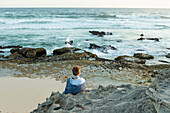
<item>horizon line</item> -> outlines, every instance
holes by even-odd
[[[63,6],[59,7],[52,7],[38,6],[33,6],[29,7],[31,6],[28,6],[24,7],[26,6],[21,7],[15,6],[5,6],[1,7],[0,5],[0,8],[123,8],[121,9],[125,8],[129,9],[127,8],[132,9],[138,9],[136,8],[141,9],[170,9],[170,8],[166,7],[165,8],[161,7],[157,7],[159,8],[155,7],[61,7]]]

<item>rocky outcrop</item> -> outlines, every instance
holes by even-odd
[[[140,38],[138,39],[136,40],[153,40],[159,42],[159,38]]]
[[[38,105],[37,109],[36,109],[30,113],[59,113],[63,112],[65,113],[69,112],[84,113],[114,113],[112,112],[119,113],[169,113],[170,111],[170,73],[170,69],[166,69],[158,72],[155,79],[153,81],[153,85],[149,86],[150,87],[134,86],[130,85],[130,84],[118,86],[108,85],[107,87],[99,86],[98,89],[94,89],[89,91],[85,93],[81,92],[80,93],[76,95],[66,94],[62,94],[58,92],[53,92],[50,97],[45,100],[47,101],[43,103]]]
[[[145,64],[146,60],[137,58],[135,57],[129,56],[123,55],[125,56],[119,56],[116,58],[115,59],[116,61],[127,62],[136,63],[141,64]]]
[[[29,51],[28,50],[25,56],[28,58],[34,58],[39,57],[46,56],[46,50],[43,48],[36,48],[38,49],[33,49]]]
[[[147,60],[155,58],[151,55],[150,55],[142,53],[137,53],[133,55],[135,56],[134,57],[141,59],[147,59]]]
[[[11,49],[11,51],[9,52],[13,53],[5,58],[11,58],[15,59],[20,58],[34,58],[41,57],[46,55],[46,50],[43,48],[35,48],[37,49],[33,48],[24,48],[20,49],[18,48],[14,48],[16,49]]]
[[[4,55],[0,55],[0,58],[4,58]]]
[[[107,53],[108,50],[114,50],[118,49],[110,45],[104,45],[100,46],[95,44],[90,44],[89,50],[90,49],[97,49],[102,52],[105,53]]]
[[[4,51],[0,51],[0,53],[4,53]]]
[[[168,58],[170,58],[170,53],[167,55],[165,56]]]
[[[10,51],[10,53],[14,53],[20,50],[19,48],[12,48]]]
[[[112,32],[108,32],[100,31],[102,32],[96,31],[90,31],[88,32],[94,35],[98,35],[99,37],[103,37],[105,35],[112,35]]]
[[[71,41],[66,41],[65,44],[68,44],[72,45],[73,43],[72,39]]]
[[[71,47],[63,47],[65,48],[56,49],[53,51],[53,55],[59,55],[67,53],[75,53],[73,52],[78,51],[82,49]]]
[[[24,58],[22,55],[17,52],[15,52],[10,55],[5,57],[5,58],[16,59],[20,58]]]

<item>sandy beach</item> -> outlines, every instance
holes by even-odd
[[[48,97],[49,97],[52,91],[57,91],[61,92],[64,90],[65,84],[66,83],[62,83],[59,81],[54,80],[56,79],[51,79],[47,78],[43,79],[37,79],[23,78],[19,78],[7,76],[5,77],[0,77],[0,111],[3,113],[28,113],[37,107],[38,103],[41,103],[45,101],[47,96]]]

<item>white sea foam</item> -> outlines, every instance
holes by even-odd
[[[47,50],[47,54],[50,54],[54,51],[52,50],[69,46],[81,48],[96,54],[100,57],[106,58],[113,59],[118,56],[123,55],[128,55],[133,56],[134,53],[138,52],[137,49],[142,49],[146,51],[139,51],[156,56],[164,56],[170,52],[167,48],[170,48],[170,42],[169,38],[170,34],[170,9],[95,9],[91,8],[87,9],[66,9],[62,8],[52,9],[41,8],[33,9],[10,9],[6,8],[4,9],[0,9],[0,45],[20,45],[24,47],[43,47]],[[117,50],[106,50],[106,52],[101,52],[100,50],[96,49],[93,50],[87,49],[89,47],[90,43],[94,43],[100,46],[105,45],[109,45],[113,46],[117,48]],[[88,32],[93,30],[100,31],[112,32],[114,35],[106,35],[103,37],[94,36]],[[159,42],[151,41],[137,41],[138,38],[140,38],[140,34],[144,34],[144,38],[162,38]],[[65,45],[65,41],[70,41],[70,39],[74,41],[73,45]],[[67,37],[71,34],[71,39]]]

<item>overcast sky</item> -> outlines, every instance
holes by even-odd
[[[101,7],[122,8],[170,8],[170,0],[0,0],[0,7]]]

